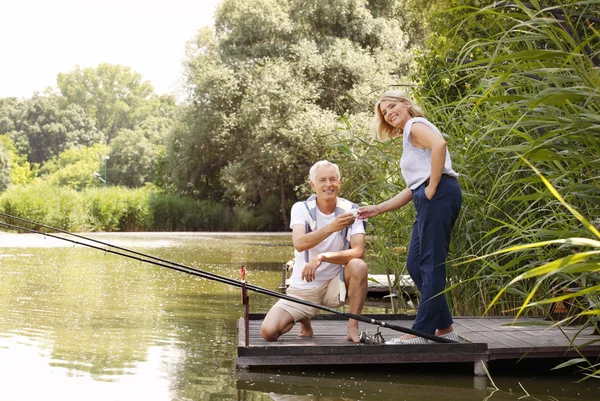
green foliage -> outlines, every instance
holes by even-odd
[[[111,184],[123,185],[129,187],[138,187],[157,180],[164,186],[166,160],[164,160],[167,139],[173,128],[175,116],[175,106],[171,98],[162,97],[154,104],[155,108],[152,114],[132,130],[122,129],[113,142],[111,147],[109,176]]]
[[[154,225],[153,229],[160,231],[257,231],[269,229],[272,223],[269,219],[272,215],[257,213],[250,209],[241,207],[236,207],[232,209],[221,203],[208,200],[199,201],[192,198],[161,192],[157,192],[152,194],[149,200],[149,206],[153,214]]]
[[[534,281],[534,284],[528,293],[523,293],[524,300],[517,310],[517,317],[529,309],[559,304],[565,306],[566,312],[551,317],[559,321],[554,324],[565,324],[584,321],[586,326],[592,326],[598,332],[600,325],[600,224],[593,225],[571,205],[567,202],[555,187],[527,160],[522,160],[534,170],[555,198],[588,232],[588,237],[575,237],[555,239],[538,242],[514,245],[477,258],[466,263],[487,259],[504,254],[512,256],[542,249],[542,254],[551,254],[546,250],[551,247],[562,247],[567,251],[534,267],[526,269],[513,269],[509,271],[511,280],[502,287],[488,305],[487,312],[508,293],[514,292],[523,281]],[[578,364],[589,377],[594,377],[598,372],[600,364],[593,360],[577,358],[556,368]],[[570,339],[572,343],[580,336],[581,330]],[[502,272],[499,276],[504,277],[506,273]],[[538,292],[542,292],[541,300]]]
[[[148,231],[152,229],[153,225],[152,212],[151,212],[148,200],[153,192],[153,189],[149,187],[132,190],[128,190],[118,187],[108,187],[104,188],[92,189],[84,191],[82,198],[88,219],[87,225],[90,230],[97,231]]]
[[[224,199],[237,207],[265,210],[279,215],[270,226],[274,228],[287,228],[289,206],[304,193],[309,166],[327,154],[327,146],[334,142],[337,120],[343,115],[356,115],[370,109],[371,93],[395,80],[401,72],[406,71],[410,58],[406,39],[398,21],[381,14],[374,15],[367,2],[356,0],[337,0],[325,3],[319,1],[227,0],[220,4],[215,17],[216,31],[204,30],[189,44],[186,62],[189,94],[189,105],[179,119],[166,151],[170,176],[165,186],[201,199]],[[262,204],[277,205],[274,210],[269,206],[261,209]]]
[[[166,193],[156,193],[151,196],[149,200],[151,210],[153,211],[154,229],[161,231],[225,231],[231,228],[232,222],[232,218],[231,211],[227,207],[222,204],[207,200],[203,201],[198,201],[189,197],[184,197]]]
[[[5,149],[4,145],[0,141],[0,192],[4,191],[11,182],[12,178],[12,171],[10,161],[10,157],[9,152]]]
[[[588,231],[544,187],[518,155],[528,158],[566,201],[587,216],[600,216],[599,187],[599,142],[594,130],[597,125],[600,105],[597,55],[600,44],[597,29],[577,13],[597,14],[599,1],[589,1],[562,8],[542,9],[519,3],[500,9],[492,7],[480,9],[477,2],[463,3],[437,15],[430,25],[432,50],[418,61],[423,84],[411,94],[425,109],[427,117],[438,126],[445,135],[464,196],[463,208],[454,231],[449,257],[448,278],[452,288],[447,293],[457,315],[471,315],[483,313],[499,291],[515,277],[534,268],[567,257],[571,250],[561,247],[539,247],[526,253],[510,254],[493,252],[517,244],[583,236]],[[357,121],[349,121],[334,152],[353,177],[345,186],[368,203],[379,202],[398,192],[392,188],[397,180],[397,165],[391,166],[379,152],[379,145],[365,145],[353,125]],[[494,302],[489,314],[514,313],[526,299],[532,307],[523,311],[529,314],[545,314],[550,306],[542,300],[554,297],[554,293],[570,286],[584,288],[590,275],[561,272],[537,285],[533,279],[518,280]],[[394,214],[402,219],[396,223],[379,216],[370,223],[371,232],[376,233],[372,256],[382,265],[394,262],[393,248],[407,245],[410,220],[403,210]],[[455,261],[475,254],[492,254],[488,258],[466,265],[454,266]],[[394,142],[380,148],[395,161],[399,160]],[[395,272],[402,273],[404,268],[400,263]],[[348,142],[361,143],[352,149]]]
[[[158,102],[154,90],[149,81],[144,81],[141,74],[134,72],[127,66],[104,63],[95,68],[83,68],[76,66],[71,72],[58,74],[57,83],[63,97],[62,102],[69,105],[78,105],[90,116],[95,119],[97,128],[105,135],[106,143],[110,144],[121,129],[133,129],[150,115]]]
[[[157,149],[144,134],[144,131],[140,129],[134,130],[121,130],[112,143],[109,163],[110,167],[107,174],[110,179],[110,185],[123,185],[129,187],[141,187],[144,183],[153,181],[155,173],[157,153]]]
[[[39,172],[41,178],[47,183],[51,185],[64,186],[78,190],[89,187],[96,187],[103,186],[102,182],[93,176],[94,171],[103,175],[103,164],[102,155],[106,155],[109,151],[109,147],[106,145],[97,144],[89,147],[72,148],[63,152],[58,156],[45,163]]]
[[[0,136],[10,136],[9,144],[3,139],[9,152],[13,184],[26,184],[38,175],[38,166],[43,165],[40,174],[52,184],[65,185],[78,189],[97,184],[88,173],[98,170],[97,163],[82,154],[77,149],[103,145],[118,137],[111,153],[111,184],[117,184],[138,187],[154,180],[159,156],[163,157],[167,137],[175,119],[176,107],[174,99],[169,96],[157,96],[147,80],[143,82],[140,75],[123,66],[102,64],[95,68],[82,69],[78,66],[71,72],[59,75],[59,85],[62,96],[49,90],[43,94],[35,94],[33,98],[20,100],[15,98],[0,99]],[[66,155],[62,152],[73,150]]]
[[[463,174],[460,180],[465,196],[464,208],[458,223],[457,232],[466,234],[455,236],[454,243],[460,255],[487,253],[525,241],[538,242],[553,238],[562,238],[582,235],[584,230],[541,185],[517,155],[523,155],[532,162],[567,201],[586,215],[596,216],[600,213],[598,200],[599,142],[592,130],[598,123],[598,63],[593,60],[600,44],[597,31],[575,17],[558,25],[556,17],[563,18],[566,13],[557,13],[516,5],[503,12],[510,15],[511,23],[504,31],[485,37],[473,38],[467,46],[469,51],[479,55],[476,61],[449,64],[448,75],[452,81],[472,83],[462,87],[460,97],[456,97],[455,88],[433,79],[434,91],[423,94],[421,101],[450,136],[450,146],[457,169]],[[467,269],[453,270],[455,277],[479,277],[480,281],[465,286],[472,295],[473,305],[490,303],[492,295],[516,274],[551,260],[564,257],[567,250],[559,248],[541,248],[527,254],[517,255],[497,255]],[[512,310],[530,293],[534,284],[525,279],[512,288],[512,292],[497,303],[493,312]],[[577,277],[563,276],[535,293],[539,300],[561,286],[569,286]],[[499,11],[492,7],[463,16],[464,23],[498,16]],[[599,2],[587,2],[589,7],[598,7]]]
[[[273,215],[261,210],[256,211],[241,207],[231,208],[221,203],[208,200],[200,201],[192,198],[163,192],[151,185],[135,189],[114,186],[97,188],[88,187],[79,191],[63,186],[51,185],[38,179],[27,185],[13,185],[0,195],[0,211],[5,213],[69,231],[77,232],[86,231],[257,231],[269,229],[272,224]]]
[[[59,96],[51,93],[44,95],[36,94],[33,98],[21,100],[5,100],[0,103],[0,134],[9,134],[19,154],[27,156],[27,161],[34,164],[42,163],[59,154],[65,150],[75,146],[88,146],[103,141],[102,133],[96,129],[94,120],[89,117],[82,108],[75,104],[70,104],[61,109]]]
[[[81,200],[81,194],[69,188],[52,186],[37,179],[27,185],[13,185],[4,192],[0,198],[0,210],[5,213],[62,229],[78,231],[85,227],[83,219],[85,215]]]
[[[470,237],[459,237],[458,242],[464,253],[492,254],[460,269],[463,275],[478,278],[478,285],[487,290],[483,302],[492,305],[487,312],[504,311],[511,313],[545,313],[554,301],[572,301],[584,309],[578,316],[591,325],[598,316],[598,241],[580,242],[579,238],[591,235],[599,239],[597,219],[590,224],[582,216],[600,216],[599,190],[600,148],[596,131],[600,106],[598,74],[600,70],[598,20],[590,21],[587,16],[598,16],[600,2],[596,0],[545,8],[538,4],[516,3],[508,7],[513,22],[504,32],[473,40],[468,47],[481,55],[471,62],[451,65],[449,72],[473,84],[459,101],[446,104],[459,110],[452,120],[466,122],[470,130],[463,131],[470,140],[463,142],[460,163],[468,168],[463,183],[470,196],[468,212],[462,215],[458,230],[468,231]],[[466,21],[478,19],[480,15],[497,14],[491,7],[467,16]],[[528,252],[506,253],[497,250],[514,250],[520,246],[527,247]],[[545,186],[531,172],[532,166],[542,178]],[[590,365],[589,373],[597,372],[598,366]],[[452,130],[458,126],[448,121]]]
[[[0,135],[0,146],[3,146],[9,157],[10,161],[11,178],[10,179],[13,184],[17,185],[22,184],[26,184],[32,181],[37,175],[39,168],[37,164],[32,164],[27,161],[27,156],[19,154],[8,134]]]

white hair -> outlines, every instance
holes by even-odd
[[[317,162],[310,168],[309,176],[311,180],[309,181],[316,182],[316,172],[318,167],[323,166],[333,166],[335,169],[338,180],[342,179],[341,178],[339,169],[338,165],[337,165],[326,160],[321,160]]]

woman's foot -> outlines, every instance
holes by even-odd
[[[398,338],[394,338],[390,340],[385,342],[385,344],[390,345],[395,345],[402,344],[406,345],[415,344],[427,344],[428,340],[424,338],[408,334],[406,334]]]
[[[450,326],[444,329],[437,329],[435,335],[446,339],[458,342],[459,340],[458,336],[455,331],[454,331],[452,326]]]
[[[436,336],[442,336],[449,333],[454,332],[452,325],[446,328],[442,329],[437,329],[435,333]]]

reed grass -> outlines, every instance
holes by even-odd
[[[0,198],[0,209],[5,213],[21,217],[26,217],[37,222],[47,225],[51,225],[63,229],[75,227],[81,227],[83,221],[81,217],[83,214],[79,194],[75,191],[68,188],[57,187],[45,184],[40,180],[36,180],[27,186],[15,185],[11,186],[4,192]]]
[[[573,270],[561,270],[541,281],[527,273],[551,263],[565,263],[581,248],[546,242],[574,238],[585,238],[591,228],[600,226],[600,78],[598,62],[600,43],[598,24],[584,15],[598,15],[600,1],[574,2],[564,7],[545,8],[536,3],[506,2],[480,9],[456,8],[445,12],[461,14],[450,31],[436,33],[446,39],[438,43],[466,43],[462,49],[439,49],[434,63],[426,59],[425,76],[416,77],[424,84],[409,91],[426,112],[426,116],[445,133],[454,168],[461,174],[459,180],[463,193],[463,207],[453,233],[448,266],[448,297],[456,315],[504,314],[510,315],[524,314],[546,316],[554,299],[575,288],[593,288],[597,279],[596,262],[578,262]],[[343,170],[356,172],[356,180],[350,183],[354,197],[371,204],[390,198],[403,187],[398,173],[399,147],[397,143],[371,144],[352,127],[335,151]],[[412,210],[406,209],[373,219],[370,232],[376,234],[370,256],[399,273],[406,272],[401,259],[396,263],[389,253],[396,247],[408,245]],[[487,36],[461,39],[465,25],[494,20]],[[497,252],[526,244],[547,244],[528,248],[528,252]],[[587,226],[574,212],[592,219]]]
[[[232,208],[226,204],[207,200],[201,201],[191,198],[163,192],[151,186],[134,189],[121,187],[89,188],[79,191],[65,187],[56,186],[36,180],[30,184],[10,186],[0,197],[0,211],[12,215],[34,221],[38,223],[74,232],[99,231],[255,231],[267,228],[273,220],[263,217],[248,208]]]

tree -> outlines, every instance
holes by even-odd
[[[308,169],[314,162],[315,155],[323,152],[325,143],[324,139],[335,130],[337,118],[333,112],[321,109],[310,101],[315,97],[315,90],[293,74],[289,64],[278,61],[268,61],[263,65],[258,65],[246,71],[252,74],[246,81],[243,101],[232,119],[236,128],[236,140],[241,149],[233,149],[239,156],[222,170],[221,179],[226,185],[225,194],[245,205],[265,205],[270,198],[280,199],[274,203],[276,210],[264,210],[264,214],[274,214],[281,213],[283,224],[287,227],[287,200],[295,197],[296,186],[306,181]]]
[[[112,185],[116,184],[131,187],[139,187],[148,182],[152,182],[155,176],[158,152],[157,149],[144,134],[144,129],[128,130],[124,129],[120,131],[116,138],[113,141],[110,154],[108,176]]]
[[[8,152],[5,148],[1,142],[0,145],[0,192],[4,191],[11,182],[11,175],[12,171],[11,170],[10,157]]]
[[[19,154],[8,134],[0,135],[0,143],[4,148],[9,156],[10,160],[11,178],[11,182],[14,184],[26,184],[34,180],[37,175],[39,169],[39,165],[29,163],[27,160],[27,155]]]
[[[36,94],[31,98],[20,101],[6,101],[0,106],[3,110],[0,125],[0,134],[8,133],[13,142],[19,154],[27,154],[27,160],[31,163],[43,163],[67,149],[74,146],[89,146],[94,143],[103,141],[102,133],[97,130],[94,121],[78,105],[70,104],[63,108],[60,107],[60,98],[51,92],[44,95]]]
[[[68,73],[59,73],[57,80],[59,89],[63,97],[63,104],[76,104],[83,108],[87,114],[96,120],[97,127],[105,136],[107,145],[111,143],[121,129],[133,129],[152,113],[152,100],[156,97],[154,90],[149,81],[144,81],[141,74],[134,72],[127,66],[104,63],[95,68],[82,68],[78,66]]]
[[[342,116],[358,114],[371,109],[372,94],[393,83],[406,71],[410,58],[406,37],[397,21],[373,13],[368,2],[356,0],[334,0],[329,2],[290,0],[225,0],[219,5],[215,18],[215,32],[205,29],[189,45],[186,61],[189,103],[175,129],[167,149],[171,177],[170,184],[180,191],[202,198],[224,198],[233,203],[261,210],[261,205],[276,204],[281,216],[276,226],[285,226],[290,203],[296,200],[306,185],[308,167],[326,155],[328,145],[335,140],[334,132]],[[263,213],[274,215],[270,205]]]
[[[111,147],[109,172],[112,184],[116,184],[131,187],[137,187],[142,186],[146,183],[158,180],[162,186],[164,182],[164,172],[161,167],[165,164],[164,157],[167,138],[173,128],[175,112],[175,104],[172,98],[165,96],[153,98],[150,102],[153,110],[151,115],[144,120],[132,130],[126,129],[120,130]]]
[[[58,186],[66,186],[76,190],[80,190],[87,187],[97,187],[103,185],[93,174],[95,172],[102,172],[104,167],[101,156],[108,154],[110,148],[106,145],[97,144],[87,147],[73,147],[66,150],[59,155],[46,162],[39,172],[45,183]]]

